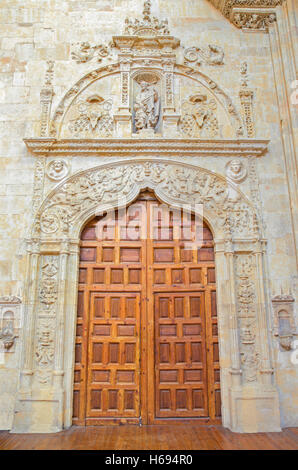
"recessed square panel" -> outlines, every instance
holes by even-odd
[[[164,269],[154,269],[154,283],[157,284],[165,284],[166,282],[166,270]]]
[[[177,410],[187,410],[187,390],[183,389],[177,389],[176,392],[176,406]]]
[[[214,249],[211,247],[202,247],[198,249],[198,261],[214,261]]]
[[[135,362],[135,343],[126,343],[125,345],[124,352],[125,350],[124,359],[124,363],[126,363],[130,364]]]
[[[117,410],[118,408],[118,390],[109,390],[108,393],[108,409],[111,410]]]
[[[201,325],[199,324],[184,324],[183,327],[183,332],[185,336],[193,336],[200,335],[201,333]]]
[[[80,261],[91,262],[95,262],[96,260],[96,248],[94,247],[82,247],[80,250]]]
[[[135,395],[135,391],[133,390],[124,390],[124,409],[127,410],[134,410],[135,408],[135,398],[134,400]]]
[[[94,300],[94,318],[102,318],[104,317],[105,307],[105,301],[104,297],[95,297]]]
[[[110,343],[109,346],[109,362],[112,363],[119,363],[119,343]]]
[[[176,336],[177,332],[176,331],[176,325],[160,325],[160,336]]]
[[[202,382],[202,370],[198,369],[191,369],[187,370],[188,369],[184,370],[184,381],[185,383],[190,382]]]
[[[165,318],[170,316],[170,309],[169,298],[167,297],[162,297],[160,298],[159,299],[159,315],[161,318]]]
[[[182,363],[186,362],[185,344],[186,343],[176,343],[175,346],[175,357],[176,363]]]
[[[128,297],[126,298],[125,299],[125,317],[128,318],[135,318],[136,314],[137,302],[136,298],[132,298]]]
[[[119,383],[134,384],[135,382],[135,378],[134,380],[135,371],[125,370],[120,371],[118,370],[116,374],[116,381],[117,385]]]
[[[129,269],[128,272],[129,273],[128,278],[128,283],[131,284],[140,284],[141,282],[141,270],[139,269]]]
[[[91,390],[91,408],[95,410],[100,410],[102,407],[101,400],[102,402],[101,397],[102,391],[100,390]]]
[[[93,334],[96,336],[109,336],[110,334],[110,325],[108,325],[94,324],[93,329]]]
[[[93,283],[96,284],[104,284],[105,282],[105,269],[103,268],[94,268],[93,271]]]
[[[193,260],[193,253],[191,249],[187,249],[181,248],[180,255],[181,253],[181,261],[184,262],[192,262]]]
[[[189,300],[190,300],[190,316],[193,317],[200,317],[201,315],[201,298],[198,296],[191,296]]]
[[[154,251],[154,262],[159,263],[164,263],[173,262],[174,260],[174,249],[172,248],[155,248]]]
[[[135,247],[137,248],[127,248],[122,247],[121,249],[120,247],[120,261],[123,262],[127,262],[136,263],[140,262],[140,250],[142,249]]]
[[[160,383],[177,383],[178,379],[178,371],[176,370],[160,370]]]
[[[85,268],[80,268],[79,271],[79,283],[84,284],[87,282],[87,269]]]
[[[204,391],[200,389],[193,389],[192,392],[192,405],[194,410],[197,409],[204,409]]]
[[[197,268],[193,268],[189,270],[190,283],[193,284],[198,283],[202,283],[202,274],[201,269]]]
[[[118,325],[118,336],[134,336],[135,332],[135,326],[133,325]]]
[[[160,355],[159,359],[160,363],[169,363],[170,359],[170,344],[168,343],[162,343],[159,345],[160,351]]]
[[[182,269],[173,269],[171,270],[172,276],[172,283],[175,284],[180,284],[184,283],[184,270]]]
[[[102,261],[105,262],[113,262],[114,260],[114,248],[110,247],[103,247],[102,250]]]
[[[184,315],[184,304],[185,298],[183,297],[175,297],[174,300],[174,313],[175,317],[183,317]]]
[[[171,408],[171,395],[170,390],[160,390],[160,409],[163,410],[170,410]]]
[[[94,363],[102,363],[103,359],[103,343],[93,343],[92,348],[92,358]]]
[[[119,297],[111,297],[110,300],[110,314],[111,318],[119,318],[121,314],[121,298]]]
[[[123,273],[123,269],[111,269],[111,283],[114,284],[123,284],[123,280],[124,278]]]
[[[93,370],[92,373],[92,382],[99,383],[109,383],[110,379],[110,371],[106,370]]]

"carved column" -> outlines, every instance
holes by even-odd
[[[226,243],[225,255],[227,264],[228,274],[228,285],[230,302],[229,303],[229,324],[231,348],[231,367],[230,372],[232,380],[232,386],[239,386],[241,383],[241,373],[240,352],[238,332],[237,307],[237,301],[235,293],[236,283],[235,284],[234,261],[234,252],[231,240]]]
[[[262,258],[263,256],[261,242],[257,240],[255,248],[256,277],[258,305],[256,319],[256,323],[258,334],[261,339],[259,342],[259,346],[261,354],[261,366],[260,370],[261,374],[261,379],[264,385],[271,385],[273,370],[271,366],[269,345],[269,341],[267,317],[266,305],[264,287],[263,262]]]
[[[58,297],[56,319],[56,327],[55,348],[54,369],[53,373],[54,387],[59,389],[63,389],[64,363],[64,332],[65,318],[65,307],[67,300],[66,296],[67,294],[66,290],[67,286],[67,267],[69,252],[68,246],[68,242],[63,242],[60,253],[59,280]]]
[[[121,94],[120,92],[121,100],[121,104],[119,107],[118,113],[114,114],[115,129],[117,138],[121,137],[126,138],[131,137],[131,118],[132,116],[130,110],[130,76],[131,62],[129,58],[123,57],[120,62],[121,84]]]
[[[33,369],[34,334],[35,330],[36,314],[37,291],[38,287],[39,257],[40,259],[40,248],[38,240],[32,240],[29,242],[28,253],[28,258],[26,274],[27,284],[27,288],[25,292],[25,297],[24,301],[25,305],[24,312],[23,348],[22,352],[23,364],[21,374],[21,391],[30,389],[32,385]]]
[[[163,112],[163,132],[170,137],[177,137],[178,129],[178,124],[180,117],[180,115],[176,113],[174,98],[174,63],[172,59],[168,59],[163,61],[164,78],[165,100],[165,106]]]

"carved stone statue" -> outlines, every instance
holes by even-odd
[[[135,125],[137,132],[138,132],[144,129],[155,129],[159,119],[160,107],[160,101],[158,93],[154,86],[147,82],[143,80],[139,82],[140,90],[136,97],[134,105],[135,115]]]

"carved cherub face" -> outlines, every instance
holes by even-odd
[[[241,171],[242,167],[242,163],[237,158],[230,163],[230,168],[231,172],[238,175]]]
[[[63,169],[63,162],[59,161],[60,160],[55,160],[53,163],[53,170],[57,173],[61,172]]]

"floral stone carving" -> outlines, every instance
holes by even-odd
[[[35,235],[41,233],[47,235],[62,233],[69,233],[70,229],[75,226],[75,220],[92,207],[96,208],[100,204],[112,205],[120,198],[130,198],[135,192],[137,187],[150,187],[161,193],[166,200],[192,204],[204,204],[204,209],[214,213],[219,224],[224,226],[228,216],[230,229],[235,236],[251,233],[255,222],[254,213],[252,208],[240,192],[237,202],[229,198],[229,184],[222,178],[215,175],[204,169],[191,166],[187,167],[178,163],[159,162],[151,161],[113,164],[88,170],[73,176],[56,188],[50,196],[44,203],[35,222]]]

